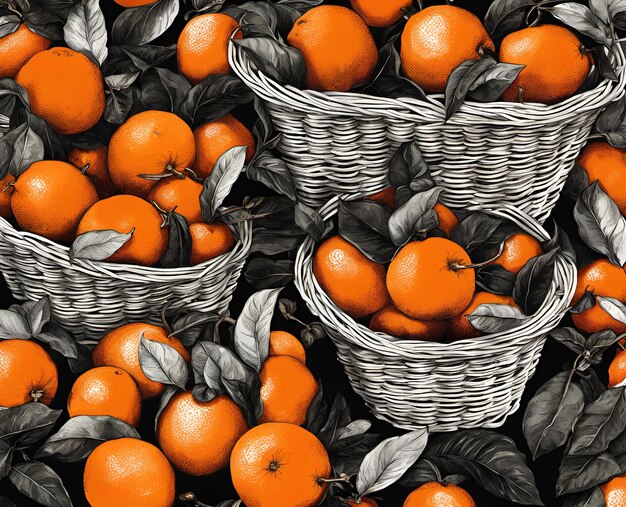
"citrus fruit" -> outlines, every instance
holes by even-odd
[[[504,38],[501,44],[499,54],[501,62],[525,66],[512,84],[502,95],[504,101],[520,101],[552,104],[571,96],[580,88],[590,72],[592,63],[588,54],[584,52],[581,42],[571,31],[564,27],[550,24],[533,26],[511,33]]]
[[[23,66],[26,63],[36,54],[49,48],[51,41],[44,37],[32,31],[22,22],[17,29],[17,30],[0,38],[0,79],[7,78],[13,78]]]
[[[592,262],[578,271],[577,285],[572,304],[576,304],[586,291],[592,292],[596,296],[602,296],[615,298],[626,303],[626,273],[623,268],[615,265],[605,259],[599,259]],[[626,332],[626,324],[616,320],[607,313],[597,302],[594,306],[579,313],[572,313],[571,316],[575,326],[580,330],[587,333],[593,333],[609,329],[613,330],[618,335]]]
[[[85,496],[91,507],[129,506],[138,507],[172,507],[175,499],[175,478],[173,469],[161,451],[152,444],[133,438],[120,438],[103,442],[90,454],[86,462],[83,479]]]
[[[393,209],[395,209],[395,199],[396,189],[393,187],[388,187],[375,194],[366,197],[365,199],[370,200],[384,204]]]
[[[430,482],[423,485],[412,492],[405,500],[403,507],[477,507],[471,496],[461,487],[451,484],[434,482]]]
[[[118,418],[133,426],[138,426],[141,410],[141,396],[138,388],[134,380],[126,371],[118,367],[100,366],[89,370],[77,378],[68,397],[67,407],[70,418],[81,415],[94,416],[109,416]]]
[[[9,172],[0,182],[0,217],[7,218],[11,218],[13,215],[11,207],[11,198],[14,191],[13,183],[15,182],[15,178]]]
[[[58,374],[56,366],[47,352],[38,344],[29,340],[10,339],[0,341],[0,406],[11,407],[34,401],[49,405],[55,397],[58,385]]]
[[[448,330],[448,325],[446,321],[428,321],[412,319],[400,311],[391,303],[372,315],[369,325],[370,329],[374,331],[386,333],[399,338],[420,340],[433,341],[439,340],[445,336]]]
[[[195,158],[195,143],[192,131],[184,121],[174,114],[164,111],[148,110],[131,116],[113,135],[109,145],[108,162],[110,176],[116,187],[122,192],[145,197],[157,182],[140,177],[140,175],[159,175],[174,171],[180,172],[191,167]]]
[[[156,434],[159,446],[173,465],[185,473],[196,476],[212,474],[228,465],[231,452],[236,442],[249,429],[240,408],[227,396],[219,396],[209,402],[200,402],[195,400],[191,392],[184,392],[174,396],[159,417]]]
[[[402,69],[405,74],[428,93],[444,93],[449,76],[453,70],[466,60],[479,60],[483,51],[494,51],[495,47],[480,19],[467,10],[450,5],[439,5],[428,7],[410,17],[402,33],[400,56]]]
[[[498,265],[510,272],[514,273],[518,273],[531,258],[541,255],[543,252],[540,242],[530,235],[525,233],[518,233],[512,235],[505,240],[502,253],[492,264]]]
[[[238,22],[230,16],[220,13],[210,13],[197,16],[190,20],[180,33],[177,46],[177,59],[180,72],[193,84],[197,84],[211,75],[227,74],[231,71],[228,61],[228,45],[233,32],[239,28]],[[243,34],[239,31],[235,34],[235,38],[241,39]]]
[[[390,264],[387,273],[387,288],[396,307],[410,317],[420,320],[444,320],[459,314],[469,305],[475,290],[475,274],[473,268],[462,268],[471,264],[470,258],[463,248],[455,243],[444,238],[433,237],[422,241],[413,241],[402,247]]]
[[[601,485],[600,488],[604,497],[606,507],[623,507],[626,502],[626,474],[614,478],[605,484]]]
[[[153,205],[136,196],[122,194],[101,200],[95,204],[85,213],[78,226],[77,234],[101,230],[113,230],[125,234],[132,232],[131,238],[106,261],[113,262],[127,263],[151,266],[157,263],[167,248],[169,233],[167,228],[163,226],[163,218]]]
[[[412,4],[412,0],[386,0],[384,3],[379,0],[350,0],[351,6],[364,20],[369,26],[376,27],[387,27],[392,25],[401,19],[404,13],[401,8],[409,8]]]
[[[261,387],[261,397],[263,404],[263,412],[259,420],[261,422],[282,422],[300,425],[305,424],[307,411],[319,388],[318,384],[308,368],[299,360],[290,356],[269,356],[264,363],[260,373]]]
[[[131,323],[122,326],[110,332],[103,337],[92,351],[93,366],[112,366],[124,369],[133,377],[144,399],[161,394],[165,388],[162,384],[148,379],[142,370],[139,362],[138,351],[139,343],[142,335],[148,340],[155,341],[169,345],[176,349],[187,362],[190,358],[181,341],[174,337],[169,337],[165,329],[154,325],[143,323]]]
[[[300,341],[292,334],[284,331],[273,331],[270,333],[269,348],[269,356],[291,356],[303,363],[306,361],[306,355],[304,347]]]
[[[98,201],[97,191],[91,180],[73,165],[58,161],[40,161],[32,164],[16,181],[11,199],[11,206],[14,217],[23,230],[35,233],[55,241],[72,241],[75,237],[79,222],[87,210]]]
[[[194,223],[190,225],[190,231],[192,243],[190,265],[196,265],[221,255],[231,250],[234,244],[234,239],[231,230],[226,224],[219,222],[209,224],[203,223]]]
[[[359,84],[368,82],[377,64],[378,53],[374,39],[363,19],[353,11],[345,7],[333,5],[321,5],[311,9],[296,20],[287,38],[290,45],[296,48],[301,52],[307,68],[306,85],[310,90],[347,91]]]
[[[437,215],[439,220],[439,224],[438,228],[450,236],[452,232],[459,224],[459,222],[455,214],[447,207],[441,203],[437,203],[433,208]]]
[[[152,4],[156,2],[158,0],[114,0],[116,3],[120,5],[128,8],[129,7],[134,7]]]
[[[85,149],[75,148],[70,151],[68,155],[68,161],[77,167],[82,169],[89,165],[85,170],[85,174],[92,180],[100,197],[105,198],[110,197],[117,192],[110,177],[107,162],[108,151],[106,146],[100,146],[92,149]]]
[[[315,435],[297,425],[273,422],[256,426],[243,435],[234,447],[230,461],[230,467],[233,484],[239,496],[247,507],[285,507],[318,505],[326,489],[326,484],[320,484],[320,479],[328,479],[331,473],[331,467],[326,449]]]
[[[193,169],[200,178],[207,178],[211,173],[216,162],[221,155],[236,146],[247,146],[246,161],[250,160],[254,153],[256,146],[255,140],[251,132],[239,121],[232,115],[228,114],[220,119],[208,122],[193,130],[196,146],[196,157]]]
[[[608,372],[609,379],[608,382],[608,387],[613,387],[620,383],[626,379],[626,351],[619,348],[616,354],[609,367]]]
[[[313,260],[313,272],[319,284],[337,306],[351,316],[355,318],[360,318],[372,314],[384,306],[389,298],[385,284],[385,267],[367,258],[354,246],[339,236],[334,236],[323,242],[316,251]]]
[[[99,67],[86,56],[69,48],[58,47],[35,54],[21,69],[14,80],[28,91],[31,111],[40,116],[56,131],[61,134],[74,134],[83,132],[94,126],[100,119],[105,109],[105,99],[103,79]]]
[[[184,178],[170,177],[160,181],[154,186],[148,195],[147,200],[151,202],[155,202],[162,210],[169,211],[175,209],[176,213],[182,215],[189,223],[202,222],[202,216],[200,204],[200,195],[203,189],[202,184],[190,178]]]
[[[483,334],[472,325],[467,317],[473,313],[477,307],[483,304],[499,304],[517,307],[512,297],[494,294],[484,291],[476,292],[469,305],[462,313],[454,317],[450,321],[450,329],[449,338],[454,341],[464,339],[477,337]]]
[[[626,152],[612,146],[605,142],[594,142],[587,145],[583,150],[575,162],[583,168],[588,178],[589,184],[598,181],[604,190],[617,205],[623,215],[626,215]]]

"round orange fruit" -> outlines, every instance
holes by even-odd
[[[438,216],[439,224],[438,228],[450,236],[454,229],[459,225],[459,221],[455,214],[447,207],[441,203],[437,203],[433,208],[437,215]]]
[[[306,355],[304,347],[300,341],[293,334],[283,331],[273,331],[270,333],[269,348],[269,356],[291,356],[303,363],[306,361]]]
[[[392,25],[401,19],[404,13],[402,9],[408,9],[412,4],[412,0],[389,0],[382,2],[379,0],[350,0],[351,6],[364,20],[369,26],[376,27],[387,27]]]
[[[22,22],[17,29],[17,30],[0,38],[0,79],[7,78],[14,78],[21,68],[36,54],[49,48],[51,41],[44,37],[32,31]]]
[[[543,252],[540,242],[530,235],[525,233],[518,233],[511,236],[505,240],[502,253],[492,264],[499,265],[506,270],[513,273],[518,273],[526,264],[532,258],[541,255]]]
[[[231,250],[234,244],[234,238],[230,229],[227,225],[221,222],[209,223],[195,223],[190,225],[190,231],[192,243],[190,265],[196,265],[219,256]]]
[[[114,0],[116,3],[124,7],[135,7],[153,4],[154,2],[155,4],[157,0]]]
[[[405,500],[403,507],[476,507],[474,500],[463,488],[452,484],[445,483],[431,482],[423,485],[412,492]]]
[[[110,197],[117,192],[110,177],[107,162],[108,151],[106,146],[100,146],[92,149],[85,149],[75,148],[70,151],[68,155],[68,161],[75,166],[82,169],[85,168],[85,173],[93,182],[100,197],[105,198]]]
[[[447,321],[428,321],[412,319],[390,304],[381,309],[372,316],[369,325],[370,329],[374,331],[386,333],[399,338],[430,341],[437,341],[443,338],[446,334],[448,330],[448,325]]]
[[[624,507],[626,496],[626,474],[614,478],[605,484],[601,485],[600,488],[604,497],[606,507]]]
[[[608,388],[613,387],[619,384],[626,379],[626,351],[619,348],[609,367],[608,372],[609,379],[608,382]]]
[[[189,223],[202,222],[202,216],[200,204],[200,195],[203,189],[202,184],[190,178],[184,178],[170,177],[161,181],[154,186],[148,195],[147,200],[150,202],[155,202],[162,210],[169,211],[175,209],[176,213],[182,215]]]

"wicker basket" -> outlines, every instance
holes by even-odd
[[[322,206],[335,194],[372,194],[388,186],[387,175],[390,158],[400,144],[416,139],[435,179],[446,189],[441,201],[453,209],[465,209],[470,205],[493,206],[505,201],[543,223],[553,207],[578,154],[584,145],[598,114],[603,108],[623,95],[626,82],[625,56],[618,43],[612,58],[616,66],[619,82],[604,81],[595,88],[554,105],[531,103],[522,104],[505,102],[483,103],[468,102],[446,123],[442,95],[430,95],[427,100],[385,98],[353,93],[309,91],[281,85],[256,70],[242,51],[232,42],[229,47],[229,58],[232,69],[267,105],[276,130],[282,134],[278,147],[291,171],[301,200],[312,207]]]
[[[576,266],[564,256],[557,254],[554,282],[541,308],[523,325],[513,330],[448,344],[411,340],[390,339],[389,335],[372,331],[355,321],[336,306],[319,286],[312,271],[312,258],[316,245],[309,237],[300,248],[296,259],[295,284],[311,312],[318,315],[336,346],[339,359],[343,365],[353,389],[361,396],[374,415],[400,428],[411,429],[427,425],[430,431],[454,431],[460,428],[484,427],[492,428],[501,426],[508,415],[517,410],[527,381],[533,374],[540,357],[547,332],[556,327],[566,311],[575,289]],[[549,238],[545,230],[534,220],[509,205],[504,205],[497,210],[485,210],[495,215],[509,219],[542,241]],[[336,197],[321,209],[322,216],[328,220],[336,213],[337,201]]]
[[[160,311],[166,302],[173,309],[226,312],[250,249],[252,235],[250,222],[244,222],[233,227],[237,243],[231,251],[201,264],[183,268],[168,269],[92,261],[79,259],[70,264],[68,248],[37,235],[17,230],[8,222],[0,217],[0,270],[14,296],[19,299],[37,300],[47,294],[50,298],[53,316],[63,327],[74,334],[81,343],[91,345],[110,329],[130,321],[160,322]]]

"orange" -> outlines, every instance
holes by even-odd
[[[120,368],[107,366],[102,366],[91,369],[79,376],[73,386],[69,395],[67,405],[69,416],[73,417],[82,415],[93,416],[101,415],[115,417],[135,427],[138,425],[141,412],[141,396],[138,388],[134,380],[127,372]]]
[[[517,307],[512,297],[499,295],[481,291],[475,294],[467,308],[460,314],[454,317],[450,321],[450,339],[454,341],[469,338],[479,337],[483,333],[474,328],[467,317],[475,311],[477,307],[483,304],[499,304]]]
[[[626,474],[614,478],[605,484],[601,485],[600,488],[603,494],[606,507],[623,507],[626,503]]]
[[[129,506],[138,507],[172,507],[175,499],[175,478],[173,469],[161,451],[153,445],[138,439],[128,438],[119,438],[102,443],[91,453],[86,462],[83,479],[85,495],[91,507]]]
[[[148,110],[130,117],[112,136],[109,146],[108,161],[110,176],[117,188],[122,192],[145,197],[155,185],[155,181],[144,179],[138,175],[159,175],[174,171],[180,172],[192,166],[195,158],[195,143],[191,129],[184,121],[174,114],[164,111]]]
[[[626,377],[626,351],[619,348],[608,369],[609,380],[608,383],[608,387],[612,387],[622,382]]]
[[[219,396],[209,402],[197,402],[190,391],[174,395],[159,417],[156,434],[159,446],[173,465],[185,473],[196,476],[212,474],[228,465],[232,449],[241,436],[249,429],[240,408],[227,396]]]
[[[577,287],[571,304],[576,304],[586,291],[590,291],[595,295],[615,298],[626,303],[626,273],[623,268],[615,265],[605,259],[599,259],[592,262],[578,271]],[[593,333],[609,329],[619,335],[626,332],[626,324],[614,319],[598,304],[578,314],[571,314],[574,325],[580,330],[587,333]]]
[[[36,54],[22,67],[15,79],[28,93],[31,111],[46,120],[54,130],[61,134],[74,134],[83,132],[94,126],[100,119],[105,109],[105,99],[103,79],[99,67],[86,56],[69,48],[57,47]]]
[[[434,237],[421,241],[413,241],[402,247],[390,264],[387,273],[387,286],[391,297],[397,308],[410,317],[420,320],[443,320],[460,314],[471,302],[475,289],[475,274],[473,268],[461,268],[471,264],[469,256],[462,247],[447,239]]]
[[[451,210],[441,203],[437,203],[433,208],[437,214],[439,221],[439,226],[438,228],[450,236],[452,232],[459,224],[459,222],[456,216]]]
[[[508,35],[502,41],[499,54],[500,62],[525,65],[525,67],[507,90],[501,95],[504,101],[517,101],[522,100],[526,102],[537,102],[551,104],[558,102],[575,94],[590,73],[592,62],[590,56],[586,53],[580,41],[570,30],[561,26],[548,24],[528,27]]]
[[[165,329],[154,325],[143,323],[131,323],[122,326],[110,332],[101,339],[92,352],[92,358],[94,366],[114,366],[123,369],[133,377],[144,399],[161,394],[165,388],[162,384],[148,379],[143,372],[139,363],[138,350],[140,339],[142,335],[148,340],[155,341],[169,345],[176,349],[187,362],[190,358],[182,343],[176,337],[169,337]]]
[[[282,422],[300,425],[305,424],[307,411],[319,388],[318,384],[308,368],[299,360],[290,356],[270,356],[266,360],[260,373],[261,387],[261,397],[263,404],[263,412],[258,422]]]
[[[210,175],[216,162],[221,155],[236,146],[247,146],[246,162],[250,160],[254,153],[256,147],[256,143],[253,135],[245,126],[232,115],[228,114],[221,118],[204,124],[196,128],[193,133],[196,145],[196,157],[193,169],[199,177],[205,179]]]
[[[361,318],[371,314],[382,308],[388,300],[388,295],[385,283],[385,267],[367,258],[354,246],[339,236],[334,236],[323,242],[316,251],[313,260],[313,271],[318,282],[321,287],[338,307],[354,318]]]
[[[184,217],[189,223],[202,222],[202,216],[200,204],[200,195],[203,189],[203,185],[190,178],[184,178],[170,177],[161,181],[154,186],[148,195],[147,200],[151,202],[155,202],[162,210],[169,211],[175,208],[175,211]]]
[[[430,482],[423,485],[412,492],[406,499],[403,505],[405,507],[477,507],[471,496],[461,487],[451,484],[434,482]]]
[[[117,195],[96,203],[85,213],[78,226],[77,234],[100,230],[113,230],[125,234],[129,233],[134,229],[131,238],[106,261],[112,262],[128,263],[151,266],[157,263],[166,250],[168,245],[169,231],[163,224],[162,216],[153,205],[136,196],[128,195]]]
[[[122,6],[127,7],[135,7],[139,6],[148,5],[156,2],[158,0],[115,0],[116,3]]]
[[[374,314],[370,320],[369,327],[374,331],[383,332],[399,338],[432,341],[437,341],[444,337],[448,330],[448,325],[446,321],[428,321],[412,319],[400,311],[392,304],[386,306]]]
[[[300,341],[292,334],[284,331],[273,331],[270,333],[269,348],[269,356],[291,356],[303,363],[306,361],[306,355],[304,347]]]
[[[540,242],[530,235],[525,233],[518,233],[511,236],[505,240],[502,253],[492,264],[499,265],[506,270],[513,273],[518,273],[531,258],[541,255],[543,252]]]
[[[79,222],[87,210],[98,201],[97,191],[91,180],[78,169],[70,164],[58,161],[40,161],[32,164],[16,181],[11,199],[11,208],[16,220],[22,229],[45,237],[54,241],[70,242],[75,238]]]
[[[14,189],[12,185],[15,181],[15,178],[9,172],[0,182],[0,217],[10,219],[13,215],[11,207],[11,199]]]
[[[333,5],[321,5],[311,9],[295,21],[294,25],[288,36],[288,43],[301,52],[307,68],[306,87],[315,90],[347,91],[355,86],[369,81],[377,63],[378,51],[372,35],[363,19],[353,11],[345,7]]]
[[[623,215],[626,215],[626,152],[612,146],[605,142],[594,142],[587,145],[579,156],[576,161],[584,170],[588,178],[589,184],[598,181],[603,189],[617,205]]]
[[[384,204],[393,209],[395,209],[395,199],[396,189],[393,187],[388,187],[375,194],[365,197],[365,199],[370,200]]]
[[[44,37],[31,31],[24,23],[21,23],[16,31],[12,33],[0,38],[0,79],[7,78],[14,78],[20,69],[36,54],[49,48],[51,41]]]
[[[11,407],[34,401],[49,405],[55,397],[58,385],[58,374],[56,366],[47,352],[39,345],[33,341],[17,339],[0,340],[0,406]]]
[[[351,6],[364,20],[369,26],[376,27],[387,27],[392,25],[401,19],[404,13],[401,8],[409,8],[412,4],[412,0],[387,0],[383,2],[379,0],[350,0]]]
[[[68,155],[68,161],[72,164],[81,169],[88,165],[85,174],[91,179],[95,186],[100,197],[105,198],[110,197],[117,192],[110,177],[107,162],[108,151],[106,146],[100,146],[93,149],[85,149],[75,148],[70,151]]]
[[[450,5],[438,5],[428,7],[410,17],[402,33],[400,58],[402,69],[406,75],[428,93],[443,93],[449,77],[453,70],[466,60],[478,60],[483,50],[495,51],[495,47],[480,19],[467,10]]]
[[[192,243],[190,265],[196,265],[221,255],[231,250],[234,244],[234,239],[231,230],[226,224],[219,222],[209,224],[203,223],[195,223],[190,225],[190,231]]]
[[[230,16],[220,13],[210,13],[197,16],[189,21],[180,33],[177,46],[177,57],[179,70],[191,83],[197,84],[212,75],[221,75],[230,73],[230,67],[228,61],[228,45],[232,35],[239,27],[238,22]],[[237,39],[243,38],[240,30],[233,37]]]
[[[326,449],[314,434],[296,425],[273,422],[259,425],[248,431],[236,444],[231,455],[230,467],[233,484],[239,496],[247,507],[285,507],[318,505],[326,489],[326,484],[320,484],[320,479],[328,479],[331,474],[331,467]]]

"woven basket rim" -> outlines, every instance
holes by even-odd
[[[527,347],[545,334],[549,329],[549,324],[556,319],[560,321],[574,295],[576,275],[576,267],[573,261],[559,252],[556,256],[555,275],[549,293],[538,311],[523,324],[511,330],[448,343],[403,339],[395,338],[387,334],[373,331],[364,325],[357,322],[336,306],[319,285],[312,271],[312,258],[316,242],[308,236],[298,250],[295,263],[295,284],[301,296],[314,314],[320,316],[325,325],[331,325],[337,332],[333,337],[387,356],[403,356],[409,360],[424,356],[441,357],[442,352],[470,359],[477,356],[494,354],[494,350],[506,345],[512,345],[519,348]],[[549,240],[549,234],[537,221],[511,205],[504,204],[498,209],[479,209],[482,211],[511,220],[522,227],[525,231],[542,240]],[[319,211],[325,221],[336,215],[338,200],[353,200],[361,198],[361,195],[347,195],[343,194],[330,199]],[[326,323],[322,312],[316,311],[320,302],[341,326]],[[313,288],[306,283],[310,278]]]

